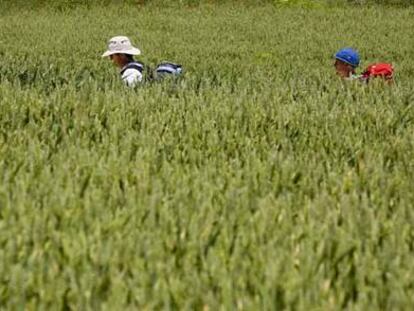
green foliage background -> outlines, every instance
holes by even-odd
[[[414,4],[414,0],[236,0],[238,1],[230,0],[33,0],[29,1],[19,0],[0,0],[0,4],[4,6],[31,7],[46,6],[50,8],[69,9],[81,6],[86,6],[97,5],[101,6],[114,5],[144,5],[167,6],[194,6],[210,4],[223,4],[246,5],[254,5],[254,6],[267,4],[268,5],[285,6],[318,7],[322,6],[326,7],[333,6],[338,6],[347,7],[351,5],[375,5],[410,6]]]
[[[414,64],[412,60],[414,9],[374,7],[309,9],[263,6],[203,5],[196,7],[119,6],[109,4],[105,6],[78,7],[68,11],[51,8],[12,8],[0,12],[0,307],[11,310],[68,309],[139,310],[170,309],[225,310],[230,309],[361,310],[412,309],[414,302],[413,259],[414,239],[413,95]],[[175,82],[142,86],[135,90],[125,89],[110,61],[100,58],[111,35],[126,34],[143,50],[142,60],[151,66],[164,59],[180,62],[187,68],[183,79]],[[364,66],[376,61],[392,62],[397,70],[396,85],[389,87],[376,82],[368,86],[338,81],[333,71],[332,54],[342,46],[354,46],[361,52]]]

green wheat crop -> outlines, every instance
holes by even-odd
[[[322,9],[281,8],[272,6],[203,5],[196,7],[175,7],[139,6],[132,4],[82,7],[66,10],[51,8],[7,8],[0,13],[0,309],[12,310],[412,310],[414,306],[414,51],[414,10],[382,7]],[[181,63],[186,69],[183,79],[157,84],[147,84],[133,90],[123,87],[115,67],[100,57],[110,36],[125,34],[143,51],[142,61],[151,66],[164,59]],[[391,87],[375,83],[368,86],[341,83],[334,74],[332,54],[344,45],[358,48],[365,66],[376,61],[392,62],[396,70],[396,84]]]

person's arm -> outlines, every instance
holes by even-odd
[[[124,70],[126,71],[122,74],[122,79],[124,82],[128,87],[132,87],[141,82],[142,80],[142,75],[138,70],[134,69],[131,68],[131,69]]]

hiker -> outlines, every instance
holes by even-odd
[[[364,70],[362,74],[358,75],[356,73],[356,69],[360,63],[360,57],[357,51],[351,48],[343,48],[336,53],[334,57],[335,59],[334,67],[338,76],[345,80],[358,80],[362,82],[368,83],[371,79],[379,77],[388,82],[392,82],[394,70],[392,65],[387,63],[376,63],[369,66]]]
[[[140,50],[132,45],[128,37],[122,36],[117,36],[109,39],[108,50],[101,57],[109,57],[115,65],[119,68],[122,79],[127,86],[131,87],[135,86],[143,80],[143,73],[144,65],[137,61],[135,61],[133,57],[141,54]]]
[[[156,69],[154,71],[146,70],[147,75],[143,78],[144,72],[144,64],[133,59],[133,56],[141,55],[141,51],[138,48],[134,47],[128,37],[122,36],[116,36],[109,40],[108,49],[101,57],[110,57],[114,64],[119,68],[122,79],[127,86],[133,87],[139,84],[145,80],[148,81],[159,81],[163,80],[167,77],[176,77],[182,74],[182,66],[171,62],[163,62],[157,65]]]
[[[338,51],[335,55],[335,61],[334,66],[336,70],[337,75],[342,78],[346,80],[354,80],[360,78],[356,74],[355,70],[359,66],[360,62],[360,57],[357,51],[351,48],[345,48]]]

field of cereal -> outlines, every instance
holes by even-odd
[[[414,187],[414,71],[413,48],[414,10],[410,8],[361,7],[355,8],[281,8],[270,6],[203,5],[194,7],[137,6],[133,4],[80,7],[66,10],[53,8],[8,8],[0,12],[0,307],[9,310],[408,310],[414,308]],[[183,63],[186,73],[179,81],[144,85],[132,90],[124,88],[112,63],[100,57],[110,36],[125,34],[144,52],[140,60],[152,66],[163,59]],[[342,46],[356,46],[362,57],[362,67],[377,61],[393,62],[396,70],[396,85],[390,87],[375,83],[368,86],[340,82],[334,73],[332,54]]]

